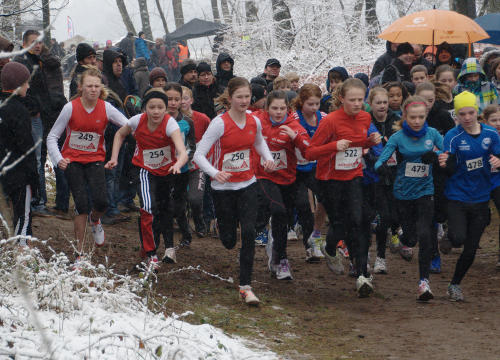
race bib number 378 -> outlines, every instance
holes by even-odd
[[[97,152],[98,147],[100,138],[99,134],[92,132],[87,132],[71,131],[69,143],[69,147],[73,149],[82,151],[91,152]]]
[[[226,153],[223,159],[222,170],[229,172],[239,172],[246,171],[250,169],[250,149],[241,150],[230,153]]]

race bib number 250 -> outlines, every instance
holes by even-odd
[[[241,150],[230,153],[226,153],[223,159],[222,170],[229,172],[239,172],[246,171],[250,169],[250,149]]]

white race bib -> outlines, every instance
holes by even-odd
[[[405,171],[405,176],[408,177],[416,177],[420,178],[429,176],[429,166],[428,164],[407,162],[406,164]]]
[[[143,150],[143,161],[145,166],[151,169],[157,169],[162,167],[172,162],[171,154],[171,150],[170,146],[160,148]]]
[[[91,152],[97,152],[100,138],[99,134],[93,132],[89,132],[71,131],[69,143],[69,147],[73,149],[82,151]]]
[[[395,166],[397,165],[397,161],[396,154],[395,151],[387,161],[387,166]]]
[[[466,165],[467,171],[471,171],[483,168],[483,158],[481,157],[473,159],[467,160],[466,161]]]
[[[241,150],[230,153],[226,153],[223,159],[222,170],[229,172],[241,172],[246,171],[250,169],[250,149]]]
[[[287,157],[286,152],[284,149],[277,151],[270,151],[274,161],[275,166],[275,170],[279,170],[287,168]],[[263,167],[264,163],[264,160],[261,156],[261,164]]]
[[[349,148],[342,152],[337,152],[336,157],[335,170],[351,170],[357,168],[361,162],[362,154],[362,147],[352,147],[354,148]]]

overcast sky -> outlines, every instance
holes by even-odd
[[[70,0],[69,4],[59,13],[53,24],[53,28],[52,37],[54,37],[59,41],[65,41],[68,37],[67,17],[70,16],[73,21],[75,33],[84,37],[90,41],[98,41],[103,45],[106,40],[110,39],[114,41],[119,39],[126,34],[126,30],[116,4],[116,0]],[[195,17],[205,18],[212,21],[212,14],[209,0],[183,0],[183,11],[186,22]],[[155,0],[148,0],[148,8],[150,15],[150,19],[154,37],[159,37],[164,35],[163,27],[157,11]],[[142,27],[137,4],[138,0],[125,0],[131,18],[137,31],[141,31]],[[175,30],[175,26],[171,4],[171,0],[160,0],[166,17],[170,31]],[[53,11],[51,15],[55,16],[57,12]]]

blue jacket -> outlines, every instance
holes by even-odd
[[[146,60],[150,60],[151,53],[149,49],[145,40],[141,38],[136,38],[135,43],[136,58],[142,57],[146,59]]]

